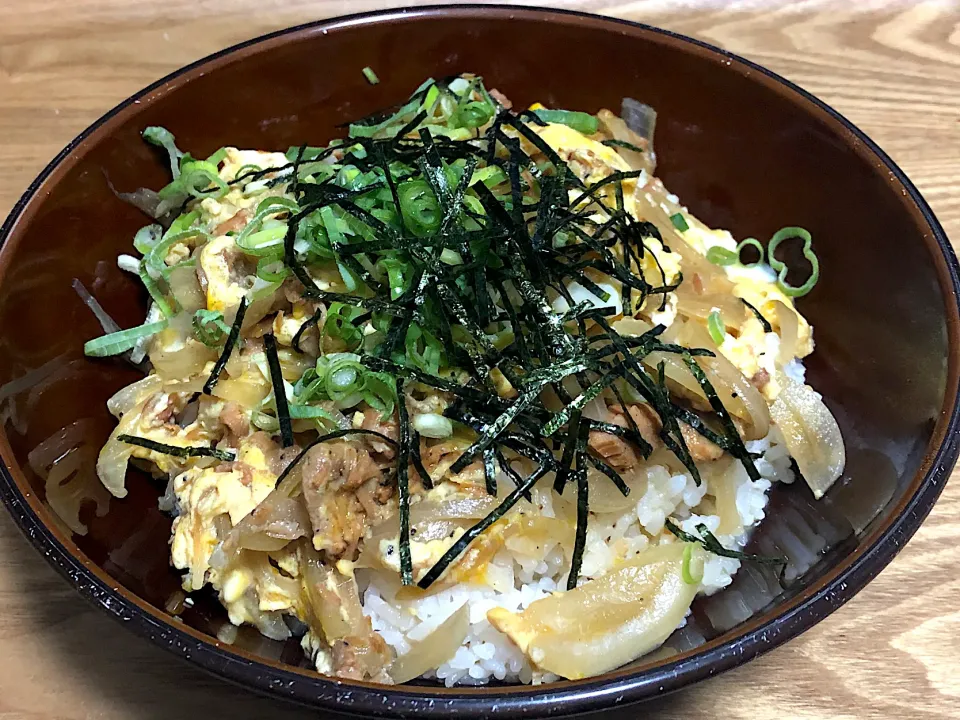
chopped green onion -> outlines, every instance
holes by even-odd
[[[380,82],[378,77],[374,71],[368,66],[362,69],[362,72],[367,81],[372,85],[376,85]]]
[[[457,110],[456,120],[461,127],[470,128],[479,128],[486,124],[493,117],[494,109],[490,104],[484,101],[470,101]]]
[[[336,428],[340,426],[337,420],[331,413],[322,407],[310,405],[291,404],[289,407],[289,416],[291,419],[314,420],[318,428],[323,429]]]
[[[181,163],[181,171],[180,178],[175,182],[183,191],[196,198],[219,198],[228,192],[229,188],[227,184],[220,176],[216,165],[207,161],[189,160],[184,159]]]
[[[142,136],[147,142],[165,149],[169,156],[171,171],[174,180],[178,180],[180,173],[180,160],[185,154],[177,148],[175,142],[175,136],[168,129],[158,126],[151,126],[143,129]]]
[[[720,266],[728,266],[740,263],[745,267],[750,268],[763,264],[764,260],[764,249],[761,243],[754,238],[746,238],[737,245],[733,252],[719,245],[709,248],[706,254],[706,259],[713,264]],[[758,251],[759,257],[757,261],[750,263],[742,263],[741,258],[742,249],[746,247],[753,247]]]
[[[209,347],[217,347],[220,343],[230,332],[230,327],[224,321],[224,317],[221,312],[204,309],[199,309],[194,314],[192,321],[194,328],[194,333],[201,342]]]
[[[714,309],[709,314],[707,320],[707,328],[711,338],[718,346],[724,342],[726,331],[726,327],[719,310]]]
[[[358,356],[351,353],[339,353],[322,357],[320,360],[325,362],[324,387],[327,396],[340,408],[352,407],[358,404],[363,398],[363,393],[366,383],[366,369],[358,360]],[[321,364],[318,360],[318,372]]]
[[[137,327],[119,331],[89,341],[84,344],[84,354],[93,357],[101,357],[117,355],[132,349],[141,338],[151,337],[167,327],[169,321],[165,319],[156,322],[148,323]]]
[[[436,197],[426,180],[418,179],[405,182],[397,186],[401,214],[408,228],[419,237],[424,237],[432,234],[439,229],[443,215]]]
[[[422,413],[415,416],[412,421],[413,428],[424,437],[439,439],[451,436],[453,432],[453,425],[449,418],[435,413]]]
[[[145,260],[140,260],[138,273],[144,285],[152,299],[156,304],[161,313],[167,318],[172,318],[175,313],[168,302],[164,294],[160,291],[159,287],[153,277],[149,274]]]
[[[706,255],[706,259],[713,264],[720,266],[729,266],[738,263],[739,259],[738,253],[727,249],[717,245],[708,249]]]
[[[158,224],[153,224],[142,227],[136,234],[133,241],[134,246],[142,255],[148,253],[160,240],[164,233],[162,226]]]
[[[764,248],[760,242],[754,238],[746,238],[738,244],[736,250],[738,261],[742,263],[744,267],[751,268],[764,264]],[[754,247],[758,252],[758,260],[752,263],[744,263],[741,259],[742,252],[745,247]]]
[[[778,286],[788,297],[800,297],[809,293],[818,281],[819,275],[819,261],[812,249],[812,235],[802,227],[784,227],[776,232],[771,239],[768,249],[769,264],[778,274]],[[811,264],[811,274],[803,285],[795,287],[788,284],[786,278],[789,268],[780,260],[775,257],[775,252],[781,243],[792,238],[802,239],[803,243],[802,254]]]
[[[703,580],[705,563],[701,555],[694,555],[696,545],[688,542],[684,548],[682,563],[682,577],[685,583],[691,585],[697,585]]]
[[[405,345],[407,360],[413,366],[433,375],[438,374],[443,354],[443,347],[439,340],[430,332],[422,328],[416,323],[411,323],[408,328],[405,340]]]
[[[166,258],[171,248],[178,243],[185,243],[190,240],[198,238],[208,242],[211,238],[209,234],[198,228],[193,228],[177,232],[167,232],[162,239],[153,246],[145,256],[143,260],[147,271],[154,279],[160,278],[168,267]]]
[[[331,304],[324,323],[322,333],[323,337],[342,343],[346,352],[351,352],[359,348],[363,341],[363,331],[351,322],[363,313],[361,309],[356,307],[337,302]]]
[[[537,116],[545,122],[563,124],[585,135],[592,135],[598,132],[598,122],[597,117],[584,112],[563,110],[541,109],[534,111]]]
[[[184,446],[175,446],[154,441],[150,439],[126,434],[121,434],[116,437],[121,442],[145,448],[155,452],[184,458],[189,457],[211,457],[226,462],[233,462],[236,458],[236,454],[231,451],[220,450],[212,447]]]
[[[670,220],[676,229],[681,232],[685,232],[689,230],[689,226],[685,218],[682,213],[678,212],[670,216]]]

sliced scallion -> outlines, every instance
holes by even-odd
[[[101,357],[117,355],[132,349],[141,338],[151,337],[167,327],[168,321],[164,319],[156,322],[148,323],[137,327],[119,331],[88,341],[84,345],[84,354],[91,357]]]

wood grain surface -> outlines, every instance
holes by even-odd
[[[716,0],[585,1],[552,3],[659,25],[730,49],[779,72],[830,103],[873,137],[913,178],[951,236],[960,239],[960,5],[949,3],[754,0],[727,4]],[[960,481],[949,485],[927,522],[889,568],[852,601],[808,633],[747,666],[635,711],[665,720],[703,718],[960,718]],[[35,175],[63,145],[110,107],[162,75],[215,50],[274,29],[329,16],[402,4],[367,0],[2,0],[0,14],[0,216],[5,215]],[[35,718],[167,719],[183,714],[213,718],[296,718],[308,713],[225,685],[130,634],[90,606],[31,549],[5,513],[0,513],[0,720]]]

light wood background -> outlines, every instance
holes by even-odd
[[[867,132],[900,163],[932,205],[950,236],[960,239],[960,6],[950,3],[758,0],[726,4],[716,0],[583,1],[552,4],[644,21],[707,40],[770,67],[826,100]],[[845,607],[797,640],[742,668],[636,711],[664,720],[704,718],[784,719],[789,718],[959,718],[960,707],[960,482],[953,482],[915,538],[882,575]],[[0,14],[0,215],[5,215],[33,177],[64,144],[114,104],[171,70],[230,44],[286,26],[323,17],[402,4],[370,0],[2,0]],[[0,720],[84,718],[165,720],[184,713],[198,717],[284,720],[308,713],[226,686],[129,633],[89,606],[30,548],[5,513],[0,513]]]

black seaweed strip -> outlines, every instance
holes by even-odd
[[[588,462],[594,466],[599,471],[609,478],[624,496],[628,496],[631,490],[616,470],[602,460],[588,453],[585,456]]]
[[[174,446],[154,441],[150,439],[126,434],[121,434],[116,437],[121,442],[145,448],[158,453],[181,457],[210,457],[226,462],[233,462],[236,458],[236,454],[231,451],[220,450],[212,447],[194,446]]]
[[[496,475],[495,454],[493,448],[487,448],[483,454],[483,460],[485,484],[487,495],[496,496],[497,492],[497,482]]]
[[[749,554],[726,548],[712,533],[707,526],[701,523],[696,525],[696,529],[701,535],[700,537],[684,531],[675,524],[670,517],[665,520],[665,527],[682,542],[695,543],[703,547],[706,551],[719,556],[762,564],[784,566],[788,565],[788,560],[783,557],[774,557]]]
[[[685,363],[703,390],[712,408],[717,416],[724,430],[729,446],[730,453],[739,459],[751,480],[755,481],[759,480],[761,476],[745,446],[734,423],[703,370],[693,357],[687,353],[683,357]]]
[[[520,486],[515,489],[504,499],[502,503],[484,518],[467,530],[427,573],[421,579],[417,585],[422,589],[428,589],[456,559],[463,553],[473,540],[510,511],[523,496],[530,491],[549,469],[541,466],[529,475]]]
[[[575,456],[577,441],[580,434],[581,416],[581,412],[577,411],[572,414],[567,424],[567,432],[563,446],[563,452],[553,486],[556,493],[562,495],[566,482],[571,471]]]
[[[576,587],[580,572],[586,540],[589,516],[589,494],[586,469],[583,465],[586,452],[587,434],[582,428],[577,441],[578,448],[575,461],[576,467],[574,471],[577,487],[577,520],[575,534],[575,541],[571,563],[571,568],[567,581],[566,587],[568,591]]]
[[[421,435],[414,430],[412,434],[410,445],[410,460],[421,480],[422,485],[428,490],[433,488],[433,482],[431,477],[423,464],[421,455],[420,442]],[[398,399],[399,403],[403,401]]]
[[[291,345],[298,352],[303,352],[300,346],[300,342],[304,333],[312,327],[318,325],[320,320],[324,318],[326,311],[324,307],[315,312],[312,316],[303,323],[297,331],[292,340]]]
[[[751,311],[761,324],[762,327],[765,333],[772,332],[772,326],[754,305],[741,298],[741,302]]]
[[[271,380],[273,387],[282,444],[284,448],[291,447],[294,443],[293,433],[283,377],[278,355],[275,337],[271,332],[263,336],[264,348],[270,372]]]
[[[247,306],[247,300],[245,296],[241,300],[237,312],[236,317],[226,340],[224,348],[203,388],[203,393],[210,396],[232,352],[238,341]]]
[[[397,396],[399,439],[398,445],[397,468],[398,499],[399,509],[399,537],[398,541],[400,557],[400,567],[402,585],[413,585],[413,570],[410,546],[410,505],[408,469],[410,445],[410,431],[405,400],[405,394],[402,380],[398,378],[395,385]]]

